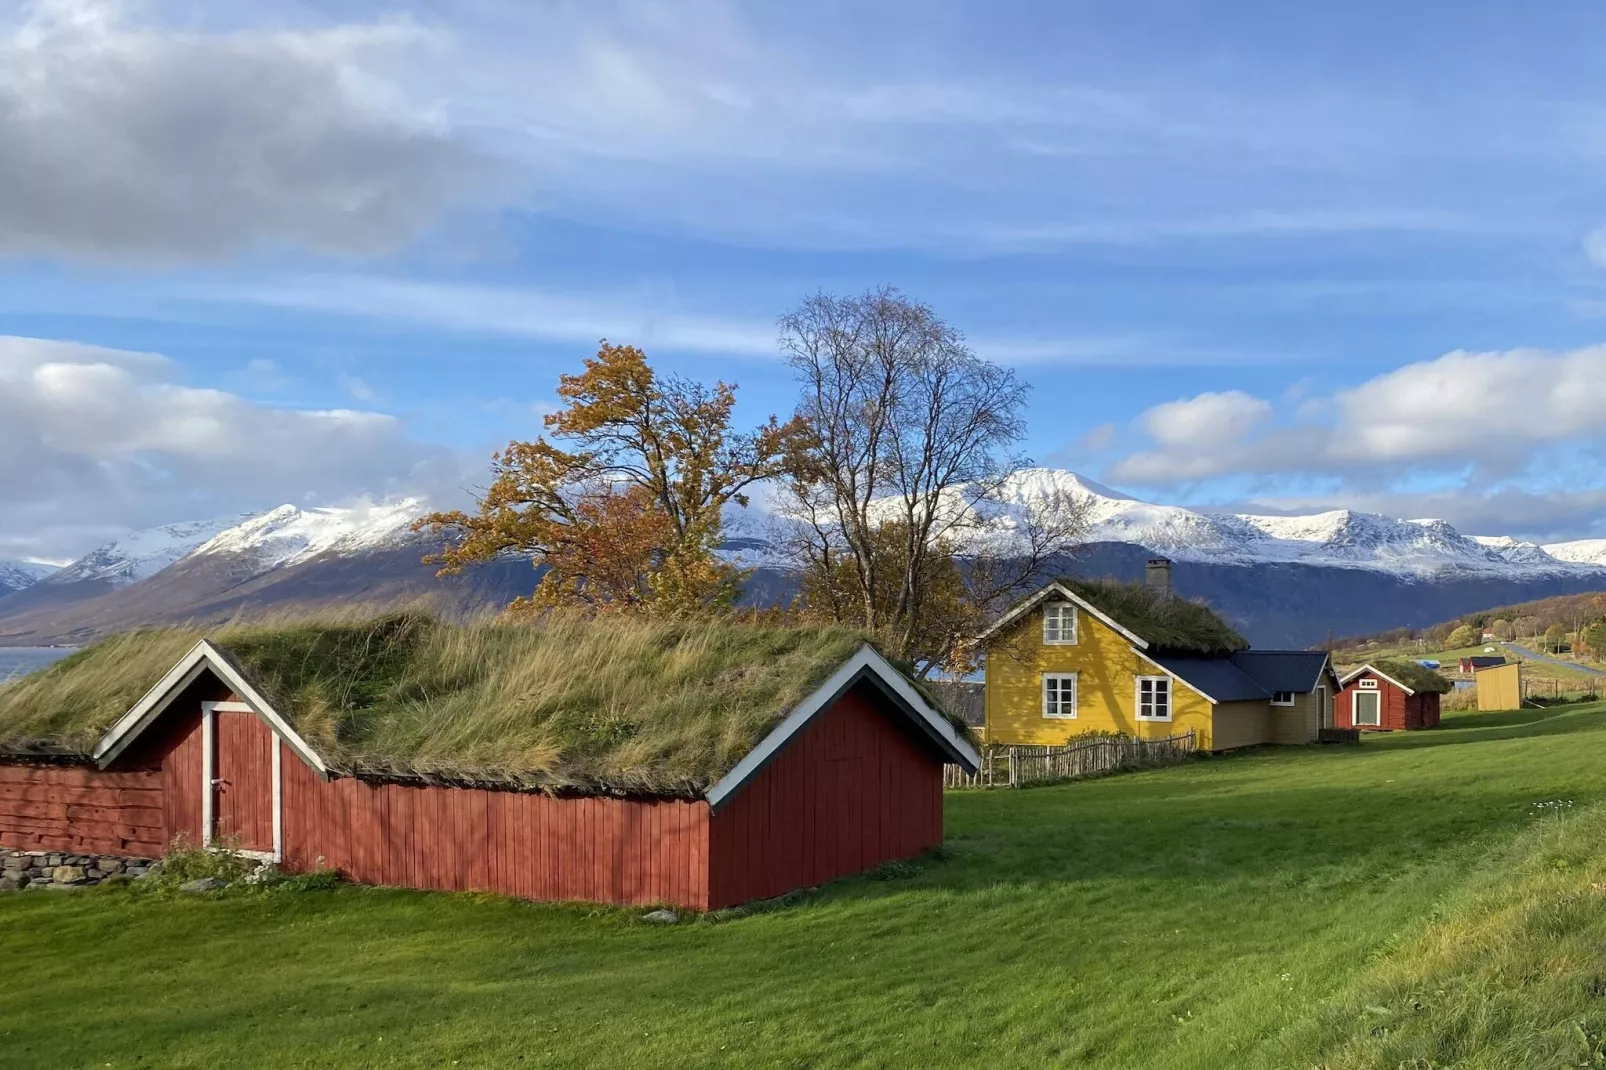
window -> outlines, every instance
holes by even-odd
[[[1048,673],[1043,675],[1043,718],[1073,719],[1077,717],[1077,674]]]
[[[1063,645],[1077,643],[1075,607],[1072,603],[1052,602],[1044,605],[1043,618],[1043,640],[1044,644]]]
[[[1171,721],[1171,682],[1169,677],[1159,676],[1137,677],[1137,716],[1139,720],[1158,721]]]
[[[1379,685],[1377,679],[1366,678],[1357,682],[1357,687],[1364,689],[1377,689]]]
[[[1293,706],[1295,702],[1295,697],[1293,692],[1289,691],[1276,691],[1272,693],[1271,704],[1278,706]]]

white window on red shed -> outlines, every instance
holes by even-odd
[[[1377,689],[1379,685],[1378,681],[1373,678],[1363,678],[1357,682],[1357,687],[1365,689]]]

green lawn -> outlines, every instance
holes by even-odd
[[[623,912],[544,906],[500,899],[349,888],[298,894],[232,893],[206,901],[114,889],[0,896],[0,1064],[22,1066],[724,1066],[1483,1067],[1581,1066],[1606,1023],[1606,804],[1606,707],[1451,716],[1438,731],[1368,738],[1361,746],[1271,750],[1079,784],[948,796],[948,853],[909,879],[844,881],[786,909],[659,929]],[[1536,803],[1569,800],[1562,819]]]

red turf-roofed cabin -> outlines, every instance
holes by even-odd
[[[194,844],[222,843],[295,872],[326,864],[356,882],[440,890],[484,890],[535,899],[718,908],[779,895],[923,853],[943,841],[943,764],[975,770],[979,759],[962,729],[933,707],[908,679],[868,644],[838,663],[821,664],[828,676],[713,782],[679,796],[632,792],[628,787],[531,789],[365,769],[321,752],[298,731],[293,711],[276,707],[226,651],[202,640],[87,753],[0,754],[0,848],[157,857],[179,836]]]
[[[1440,694],[1450,689],[1449,682],[1424,667],[1399,663],[1387,663],[1379,665],[1366,664],[1352,670],[1340,679],[1340,693],[1334,705],[1335,728],[1366,731],[1416,730],[1436,727],[1440,720]]]

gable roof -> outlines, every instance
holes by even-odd
[[[1454,689],[1449,680],[1432,670],[1409,661],[1383,660],[1362,665],[1353,669],[1340,678],[1340,684],[1344,685],[1364,674],[1369,672],[1386,680],[1410,694],[1421,692],[1444,694]]]
[[[1204,604],[1156,592],[1145,584],[1063,578],[1051,582],[1013,606],[977,637],[984,640],[998,633],[1047,600],[1070,601],[1123,636],[1141,651],[1162,651],[1182,655],[1222,655],[1247,648],[1247,641]]]
[[[946,760],[972,768],[979,760],[961,724],[952,723],[910,680],[855,633],[843,629],[766,627],[735,622],[549,621],[539,625],[498,620],[451,626],[413,613],[361,621],[225,628],[207,641],[179,628],[116,636],[0,690],[0,749],[114,760],[189,686],[209,673],[239,695],[320,772],[375,778],[411,778],[534,789],[701,797],[757,749],[778,746],[847,685],[875,686],[889,715],[901,717]]]
[[[1234,652],[1230,659],[1268,692],[1289,692],[1303,695],[1314,690],[1321,684],[1325,671],[1329,670],[1329,659],[1326,651],[1296,650],[1249,650]]]
[[[1238,666],[1233,658],[1156,654],[1148,656],[1150,660],[1197,691],[1213,703],[1269,699],[1271,692]]]

